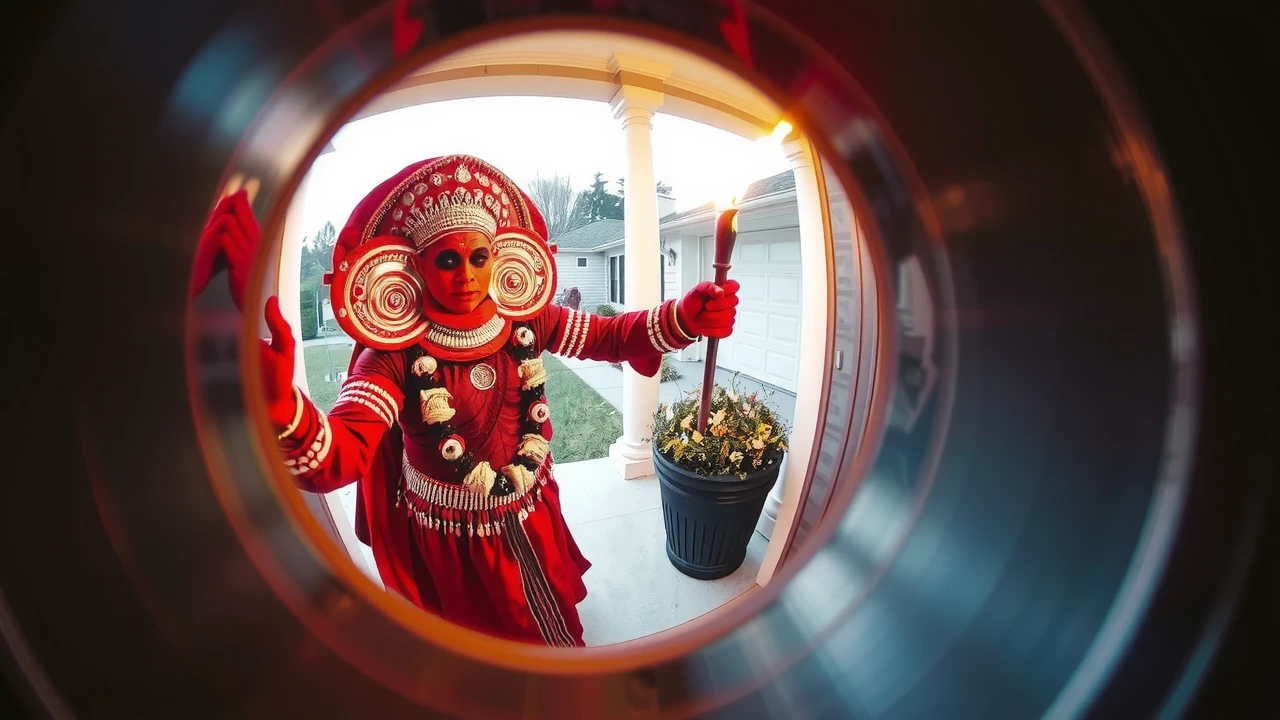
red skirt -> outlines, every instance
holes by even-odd
[[[418,597],[409,599],[429,611],[471,629],[512,640],[554,646],[583,646],[583,630],[576,607],[588,593],[581,577],[591,567],[572,538],[561,513],[558,490],[549,461],[537,472],[535,485],[526,491],[499,498],[475,495],[459,487],[425,477],[410,465],[406,456],[400,480],[399,510],[408,526],[409,566],[388,574],[378,563],[383,580],[412,577]]]

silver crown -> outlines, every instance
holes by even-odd
[[[414,198],[411,193],[406,193],[403,202],[407,205],[418,199],[420,204],[408,210],[403,219],[403,230],[420,249],[446,233],[469,230],[481,232],[492,238],[496,233],[497,219],[491,211],[486,209],[486,195],[482,189],[457,188],[451,192],[444,192],[436,196],[426,195]],[[488,200],[491,207],[494,199],[489,195]]]

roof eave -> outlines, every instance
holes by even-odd
[[[788,189],[750,198],[743,201],[737,206],[740,211],[745,211],[753,209],[760,209],[782,204],[795,196],[795,191],[793,187]],[[699,223],[714,219],[718,212],[713,208],[698,211],[690,215],[660,224],[659,229],[665,231]]]
[[[625,236],[623,237],[614,239],[591,248],[590,252],[603,252],[625,244]]]
[[[761,209],[783,204],[795,196],[795,188],[788,188],[764,195],[753,197],[745,200],[738,205],[739,210],[744,211],[755,209]],[[713,207],[695,212],[691,215],[659,223],[659,231],[665,231],[715,219],[716,211]],[[603,252],[625,244],[625,235],[588,248],[562,248],[562,250],[570,250],[578,252]]]

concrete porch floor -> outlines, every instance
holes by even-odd
[[[698,581],[679,573],[666,558],[664,525],[658,481],[654,476],[624,482],[607,458],[557,466],[557,476],[563,488],[563,510],[567,521],[584,554],[596,565],[584,576],[590,594],[579,607],[588,645],[608,644],[636,638],[683,624],[725,604],[756,587],[754,581],[764,555],[772,525],[763,514],[750,543],[745,563],[732,576],[716,581]],[[556,358],[621,412],[623,372],[606,362],[560,357]],[[717,368],[714,383],[748,393],[760,392],[788,425],[792,426],[796,399],[793,394],[768,386],[750,377]],[[681,378],[659,384],[659,402],[672,403],[689,394],[703,382],[703,362],[672,361]]]
[[[665,534],[659,484],[655,476],[623,481],[607,458],[556,465],[555,474],[560,485],[564,518],[583,553],[593,565],[584,577],[589,596],[578,606],[587,645],[596,646],[624,642],[676,627],[726,604],[756,587],[755,580],[769,540],[759,532],[754,533],[743,565],[729,577],[705,582],[684,576],[671,565],[665,554]],[[623,372],[604,362],[559,357],[561,361],[621,412]],[[703,362],[673,362],[682,378],[659,384],[660,402],[672,403],[698,387],[703,379]],[[735,379],[740,391],[762,392],[790,426],[794,415],[795,395],[769,387],[743,374]],[[354,484],[336,492],[349,518],[354,518],[356,495]],[[728,387],[735,381],[733,373],[718,368],[715,383]],[[371,550],[361,543],[360,550],[370,570],[375,568]]]
[[[768,542],[760,533],[753,533],[743,565],[730,576],[714,581],[695,580],[677,571],[666,557],[664,524],[658,479],[651,477],[623,481],[607,458],[556,466],[556,477],[561,486],[562,511],[576,541],[593,566],[584,577],[589,596],[578,606],[584,628],[584,639],[589,646],[611,644],[642,637],[683,624],[723,605],[755,587],[755,582]]]
[[[583,578],[589,594],[578,608],[584,628],[584,641],[590,646],[606,645],[639,638],[686,623],[725,604],[756,587],[755,582],[768,542],[759,532],[753,534],[743,566],[728,577],[710,582],[689,578],[675,569],[666,557],[664,523],[658,481],[654,476],[624,481],[606,458],[556,465],[554,474],[561,487],[562,512],[573,536],[592,567]],[[336,491],[349,518],[354,518],[356,498],[355,485]],[[361,544],[369,569],[375,567],[371,551]]]

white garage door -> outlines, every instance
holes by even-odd
[[[733,335],[720,343],[717,362],[720,367],[737,371],[790,392],[795,392],[798,370],[801,293],[801,265],[799,232],[798,227],[768,230],[740,232],[735,245],[728,277],[738,280],[741,285],[737,319]],[[703,253],[709,272],[714,250],[711,238],[703,238]]]

